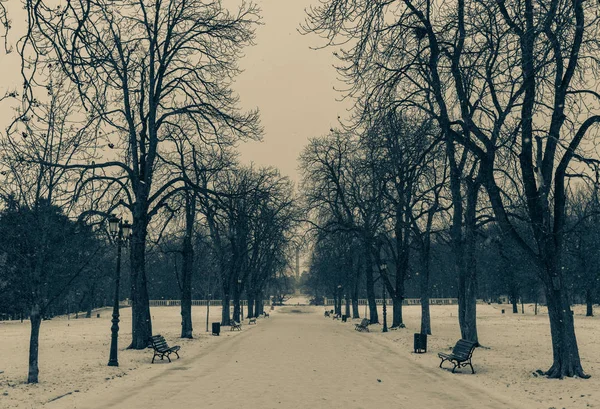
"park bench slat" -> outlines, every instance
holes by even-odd
[[[369,319],[366,318],[362,319],[362,320],[360,324],[356,324],[354,329],[360,332],[365,331],[370,332],[368,327],[370,323]]]
[[[178,350],[179,351],[181,346],[175,346],[169,347],[166,341],[162,335],[156,335],[151,337],[151,343],[154,353],[152,360],[152,364],[157,356],[163,360],[166,356],[168,359],[171,363],[170,354],[174,352],[179,360]]]
[[[474,350],[478,345],[478,343],[462,339],[456,342],[451,354],[442,353],[438,353],[438,357],[442,359],[439,367],[442,368],[442,364],[446,361],[450,362],[454,365],[452,371],[454,373],[456,369],[461,367],[470,366],[473,374],[474,374],[474,369],[471,362],[472,355]]]

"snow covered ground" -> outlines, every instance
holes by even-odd
[[[259,319],[258,325],[244,325],[241,332],[230,332],[227,326],[218,338],[205,333],[206,307],[194,307],[195,340],[179,340],[180,319],[178,306],[152,308],[154,333],[162,333],[169,343],[181,345],[181,359],[170,364],[162,362],[151,365],[152,351],[124,351],[130,340],[130,309],[122,309],[119,358],[120,368],[107,367],[110,338],[110,310],[100,311],[101,318],[79,319],[60,317],[42,323],[40,346],[40,384],[26,386],[29,322],[0,322],[2,349],[0,384],[0,408],[136,408],[169,407],[270,408],[390,408],[394,407],[451,408],[600,408],[600,370],[598,338],[600,334],[600,317],[584,317],[584,307],[575,307],[577,334],[584,367],[592,379],[549,380],[531,375],[536,369],[548,369],[552,361],[548,319],[544,310],[539,316],[533,316],[533,306],[525,306],[525,315],[511,313],[508,305],[478,305],[480,342],[486,347],[476,349],[473,359],[476,375],[465,369],[458,375],[438,368],[437,352],[450,349],[459,337],[456,306],[431,306],[433,336],[428,337],[428,354],[412,354],[413,333],[418,330],[420,307],[412,306],[404,308],[407,328],[382,334],[379,326],[372,326],[370,333],[357,333],[352,322],[344,323],[323,317],[323,307],[296,307],[294,298],[284,307],[278,307],[270,319]],[[210,322],[220,320],[220,307],[211,307]]]

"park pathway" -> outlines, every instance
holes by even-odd
[[[321,310],[314,307],[280,307],[278,312],[251,329],[244,325],[244,333],[234,337],[223,337],[197,357],[186,356],[184,350],[180,360],[176,360],[157,376],[142,381],[127,379],[108,389],[79,394],[75,399],[68,397],[45,407],[89,409],[127,409],[248,408],[252,409],[289,408],[297,409],[338,408],[346,409],[436,408],[511,409],[521,407],[504,397],[476,387],[464,380],[465,375],[452,376],[436,367],[428,367],[393,352],[388,341],[368,334],[353,331],[351,323],[343,324],[322,317]]]

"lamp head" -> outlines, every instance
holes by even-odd
[[[132,226],[127,219],[122,224],[122,230],[123,238],[126,240],[130,239],[132,236]]]
[[[120,219],[115,215],[117,214],[112,214],[108,221],[109,227],[109,232],[112,237],[116,237],[118,231]]]

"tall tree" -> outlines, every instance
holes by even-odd
[[[75,85],[89,116],[97,125],[97,148],[115,150],[110,159],[72,164],[56,163],[59,167],[81,170],[82,185],[103,184],[106,188],[116,186],[120,190],[111,207],[123,206],[131,213],[133,221],[131,248],[132,348],[145,348],[152,331],[148,300],[146,265],[146,245],[149,223],[171,196],[186,189],[186,178],[162,156],[171,148],[167,135],[182,122],[193,124],[198,140],[254,138],[259,135],[256,112],[242,113],[237,108],[238,99],[231,89],[231,82],[239,70],[236,64],[244,47],[252,43],[254,26],[258,21],[258,10],[254,4],[243,4],[234,14],[225,9],[220,1],[184,0],[131,0],[69,2],[63,7],[37,0],[25,3],[29,13],[29,31],[23,42],[22,57],[31,62],[34,71],[41,62],[59,66]]]

